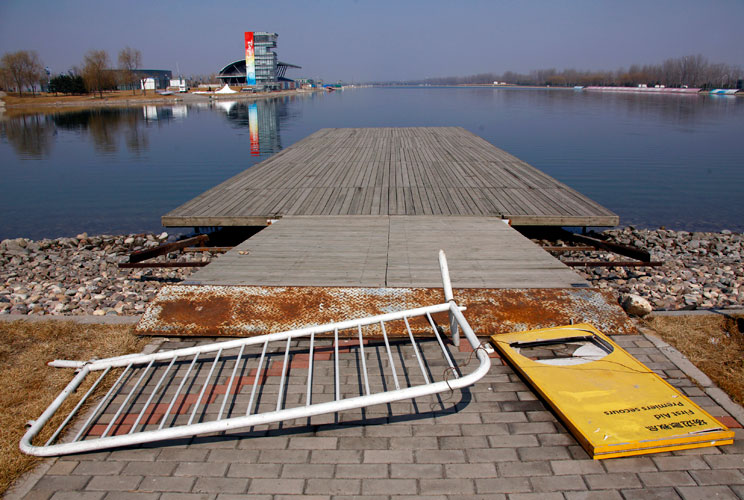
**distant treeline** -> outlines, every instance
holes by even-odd
[[[467,76],[456,76],[432,78],[403,82],[407,84],[451,85],[464,84],[491,84],[498,82],[521,85],[582,86],[592,85],[613,86],[664,85],[669,87],[732,88],[741,87],[744,74],[743,68],[721,63],[710,63],[702,54],[668,59],[661,64],[639,65],[635,64],[626,69],[622,68],[615,71],[584,71],[572,69],[545,69],[533,71],[528,74],[522,74],[509,71],[502,74],[494,73],[484,73]]]

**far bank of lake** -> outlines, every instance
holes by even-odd
[[[704,231],[744,231],[744,149],[739,132],[744,129],[744,99],[726,96],[610,94],[544,89],[422,87],[418,88],[365,88],[326,93],[297,94],[254,102],[226,99],[121,108],[105,108],[7,118],[0,122],[0,211],[0,239],[23,236],[35,239],[79,234],[160,232],[160,215],[323,127],[426,126],[461,126],[570,186],[619,214],[622,225]]]

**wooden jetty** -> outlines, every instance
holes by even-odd
[[[471,216],[507,218],[515,225],[589,226],[615,226],[620,222],[617,215],[562,183],[462,128],[456,127],[372,128],[323,129],[196,197],[162,217],[162,225],[169,227],[224,226],[246,226],[267,225],[267,221],[291,215],[396,215]]]
[[[468,307],[469,319],[478,332],[492,334],[585,321],[614,332],[634,332],[614,295],[592,287],[576,273],[504,222],[523,225],[610,226],[619,224],[616,215],[558,181],[461,128],[427,128],[324,129],[239,174],[163,216],[165,226],[268,226],[191,276],[182,284],[162,288],[144,315],[137,332],[162,335],[253,335],[426,305],[443,300],[437,250],[445,249],[457,302]]]
[[[449,260],[453,287],[459,288],[573,288],[590,286],[583,278],[498,218],[488,217],[442,216],[287,216],[258,233],[191,276],[185,283],[208,285],[316,286],[325,287],[441,287],[441,276],[437,258],[438,249],[444,249]]]

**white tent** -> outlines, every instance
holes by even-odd
[[[217,94],[230,94],[237,93],[237,91],[232,90],[226,83],[225,86],[219,90],[214,93]]]

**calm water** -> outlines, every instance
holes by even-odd
[[[461,126],[562,181],[619,214],[623,225],[656,228],[744,231],[744,99],[732,97],[677,96],[605,94],[573,91],[459,88],[373,88],[262,101],[136,108],[31,116],[0,121],[0,239],[21,236],[37,239],[86,233],[123,233],[161,230],[160,216],[218,183],[324,127],[427,126]]]

